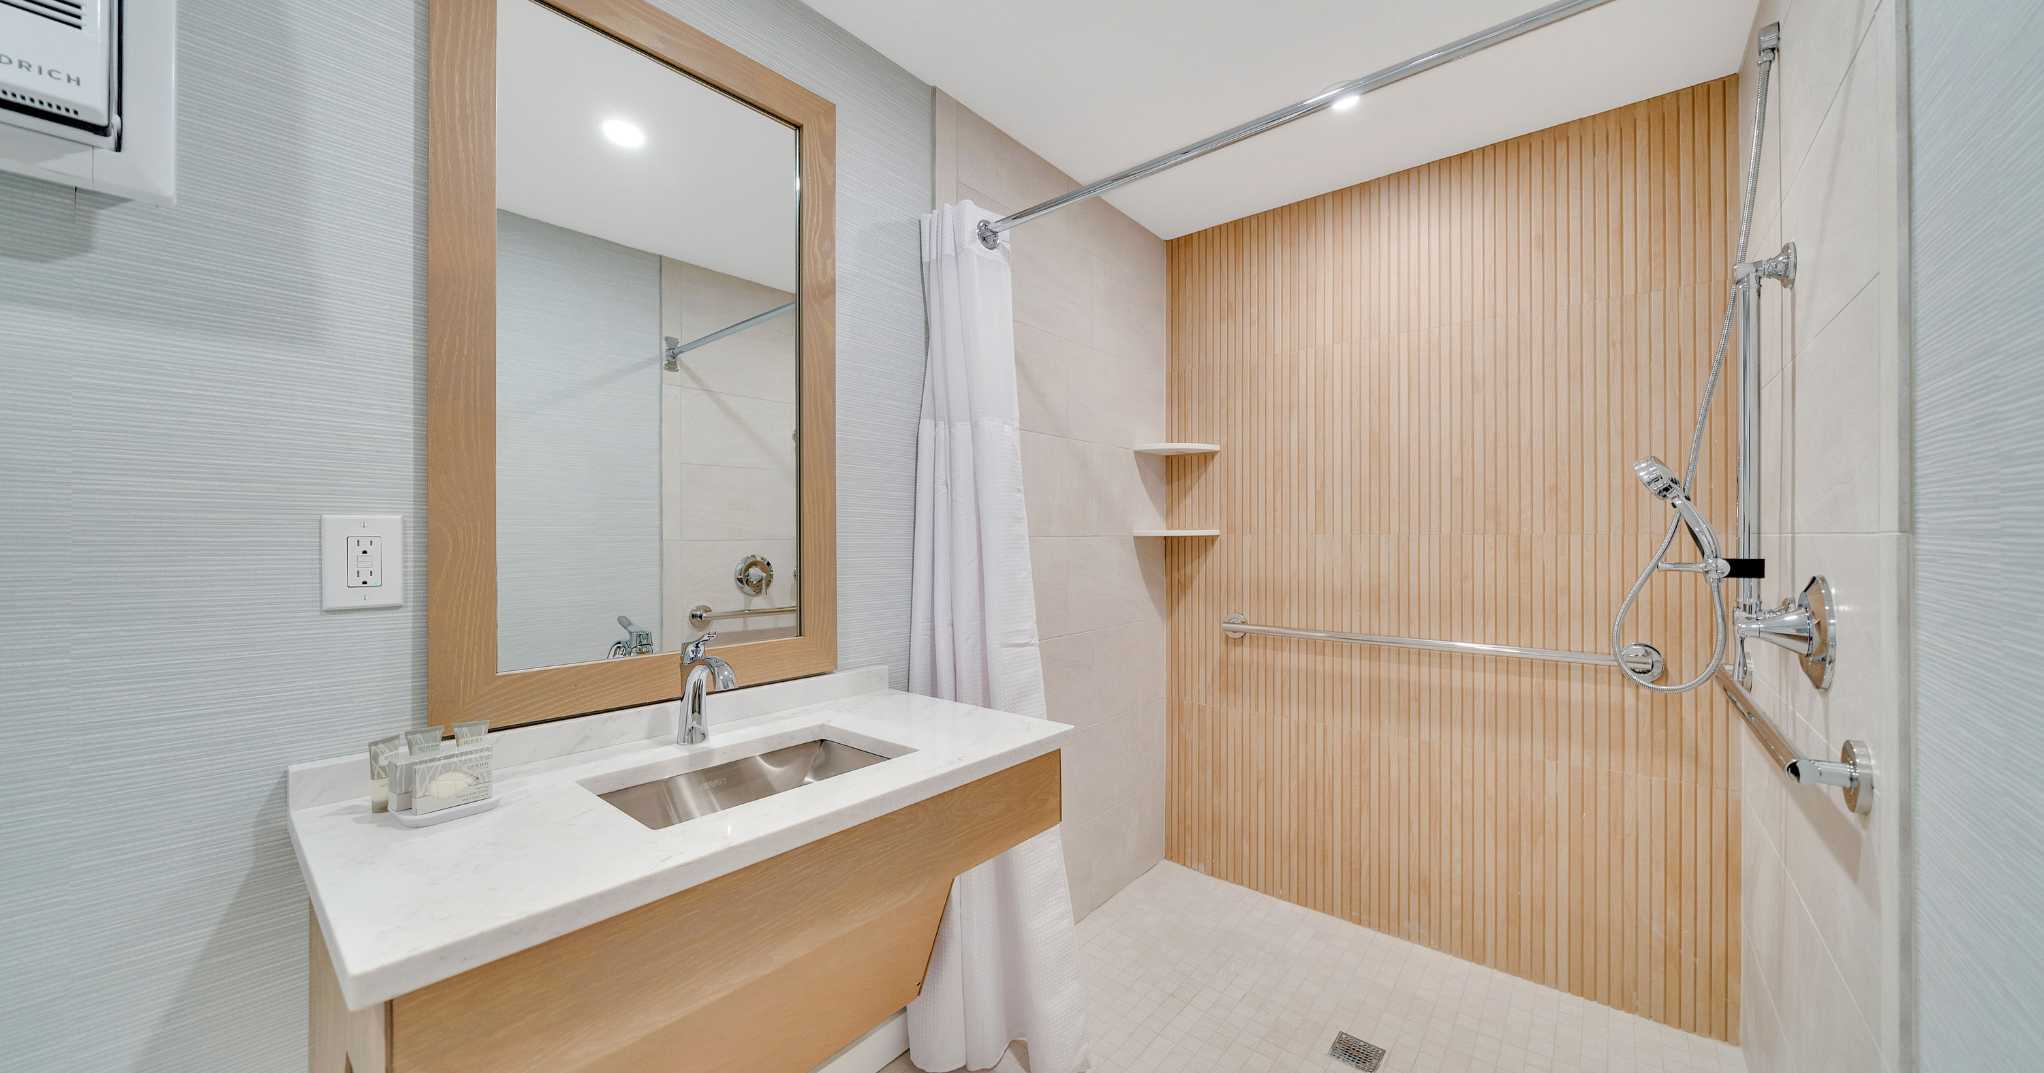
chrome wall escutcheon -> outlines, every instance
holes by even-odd
[[[1832,682],[1836,651],[1836,614],[1832,591],[1825,576],[1817,575],[1811,578],[1798,597],[1798,603],[1810,616],[1812,634],[1809,650],[1799,655],[1800,665],[1812,685],[1819,690],[1827,690]]]
[[[1870,746],[1864,741],[1849,739],[1841,745],[1840,762],[1848,766],[1852,773],[1852,783],[1840,789],[1848,809],[1859,815],[1870,814],[1873,804],[1876,770]]]
[[[1645,642],[1634,642],[1625,646],[1621,654],[1625,666],[1650,680],[1658,681],[1663,675],[1666,665],[1664,656],[1656,646]]]
[[[773,564],[765,557],[755,553],[741,559],[734,571],[734,582],[741,592],[754,596],[762,595],[772,584],[774,577]]]

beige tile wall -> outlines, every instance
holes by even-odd
[[[1850,815],[1835,792],[1794,786],[1770,767],[1751,735],[1743,735],[1743,1043],[1754,1073],[1903,1068],[1901,860],[1907,681],[1904,649],[1909,525],[1906,509],[1906,366],[1899,309],[1900,205],[1896,0],[1762,0],[1753,29],[1779,20],[1784,44],[1775,74],[1751,255],[1772,255],[1786,239],[1799,247],[1800,271],[1791,292],[1769,288],[1765,299],[1762,493],[1768,603],[1795,591],[1815,572],[1829,577],[1839,606],[1840,655],[1832,688],[1815,691],[1785,651],[1756,645],[1755,692],[1806,755],[1833,757],[1847,737],[1869,741],[1882,768],[1882,786],[1871,817]],[[1748,140],[1755,69],[1750,57],[1741,81]]]
[[[1164,704],[1164,597],[1161,541],[1132,539],[1131,530],[1162,524],[1162,461],[1134,456],[1129,445],[1162,439],[1165,403],[1165,255],[1163,242],[1104,202],[1090,201],[1033,222],[1011,233],[1023,459],[1038,619],[1050,716],[1080,728],[1065,752],[1065,845],[1076,914],[1082,917],[1163,857]],[[940,91],[935,93],[935,200],[965,200],[1003,214],[1062,192],[1078,183]]]

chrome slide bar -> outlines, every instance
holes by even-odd
[[[1124,185],[1165,171],[1215,151],[1323,111],[1344,98],[1363,95],[1597,7],[1610,0],[1560,0],[1393,65],[1331,87],[1318,94],[1138,164],[1081,187],[993,221],[981,221],[977,231],[982,242],[989,250],[998,246],[998,234],[1069,205],[1103,194]]]
[[[1721,667],[1715,676],[1718,684],[1777,768],[1800,784],[1836,787],[1841,789],[1848,809],[1863,814],[1871,811],[1875,776],[1870,749],[1864,741],[1848,740],[1841,751],[1841,760],[1833,761],[1802,757],[1728,667]]]
[[[1468,655],[1477,655],[1615,668],[1618,662],[1611,654],[1560,650],[1470,642],[1371,635],[1322,630],[1249,624],[1241,612],[1233,612],[1221,622],[1222,631],[1231,639],[1251,635],[1326,641],[1338,643]],[[1627,648],[1628,667],[1643,675],[1657,680],[1665,668],[1665,662],[1660,652],[1651,645],[1635,644]]]

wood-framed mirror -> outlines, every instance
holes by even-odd
[[[435,0],[430,4],[427,449],[428,715],[437,725],[482,718],[502,727],[674,699],[681,694],[681,648],[706,631],[743,686],[831,671],[836,659],[834,425],[834,105],[642,0]]]

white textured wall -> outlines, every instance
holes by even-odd
[[[1034,221],[1011,232],[1019,401],[1036,604],[1050,717],[1080,728],[1064,751],[1064,839],[1075,910],[1081,917],[1163,858],[1165,610],[1162,542],[1131,538],[1132,529],[1162,525],[1163,461],[1135,456],[1129,446],[1163,439],[1166,305],[1164,242],[1102,201],[1093,200]],[[941,91],[936,94],[936,196],[1007,213],[1067,190],[1078,184]]]
[[[15,177],[0,177],[0,546],[0,996],[0,1066],[13,1070],[287,1073],[304,1065],[306,902],[283,824],[283,766],[356,748],[371,737],[423,721],[425,0],[209,0],[179,5],[180,202],[174,209],[125,204]],[[838,103],[841,663],[888,662],[905,679],[914,446],[924,349],[916,218],[930,203],[928,87],[793,0],[670,0],[668,8]],[[410,603],[401,610],[322,614],[318,609],[317,514],[362,509],[406,513]]]
[[[598,660],[623,633],[616,620],[621,613],[661,636],[661,560],[660,257],[503,210],[498,211],[497,468],[499,669],[508,671]]]
[[[1768,765],[1752,734],[1742,731],[1742,1037],[1754,1073],[1903,1069],[1903,838],[1907,817],[1907,642],[1906,351],[1901,344],[1896,0],[1762,0],[1753,28],[1780,20],[1784,44],[1776,69],[1750,257],[1772,255],[1785,239],[1798,244],[1799,272],[1792,291],[1767,285],[1764,341],[1762,500],[1767,602],[1798,591],[1811,573],[1828,575],[1838,602],[1840,654],[1831,690],[1817,692],[1785,651],[1755,643],[1755,693],[1805,755],[1834,758],[1847,737],[1868,741],[1880,763],[1882,783],[1871,818],[1848,814],[1837,791],[1793,785]],[[1742,89],[1742,146],[1748,142],[1756,42],[1750,42]],[[1736,406],[1726,405],[1713,419],[1736,421]]]
[[[2044,534],[2038,512],[2044,489],[2044,185],[2044,6],[2004,0],[1920,0],[1911,6],[1912,242],[1915,346],[1915,586],[1917,680],[1914,909],[1920,1068],[1927,1073],[2016,1073],[2044,1067],[2044,815],[2044,771],[2032,759],[2044,754],[2044,664],[2036,655],[2044,624]]]

